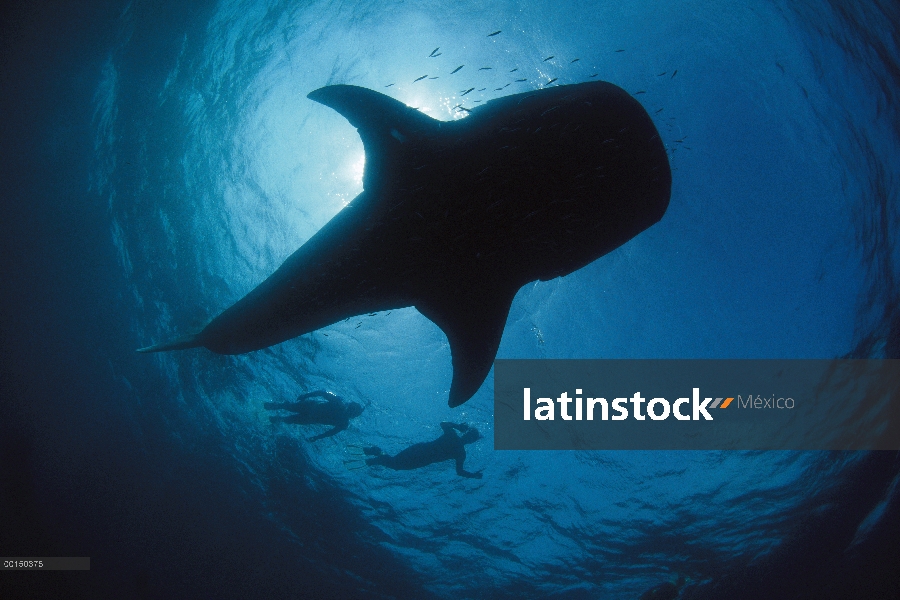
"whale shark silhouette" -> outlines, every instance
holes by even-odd
[[[355,315],[412,306],[442,329],[450,343],[453,372],[448,404],[454,408],[476,393],[491,369],[514,295],[528,282],[565,276],[608,253],[660,220],[670,203],[671,175],[666,150],[648,113],[626,91],[606,81],[554,87],[495,99],[471,110],[468,118],[443,123],[376,91],[349,85],[331,85],[311,92],[308,97],[339,112],[357,128],[365,149],[364,190],[286,260],[270,277],[198,332],[167,343],[141,348],[139,353],[203,347],[220,354],[237,354],[261,349],[316,330]]]

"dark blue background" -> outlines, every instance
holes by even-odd
[[[499,597],[636,598],[651,586],[685,575],[687,598],[898,598],[898,456],[894,453],[502,453],[483,442],[471,451],[467,467],[486,472],[482,482],[457,479],[448,465],[405,474],[343,469],[348,444],[377,443],[390,451],[433,437],[440,419],[467,420],[491,435],[491,379],[464,408],[446,409],[450,356],[439,330],[411,310],[346,323],[252,356],[225,358],[197,351],[154,357],[135,355],[134,348],[194,329],[252,288],[357,192],[360,145],[352,126],[303,96],[325,83],[354,83],[381,90],[448,120],[461,89],[505,84],[501,67],[518,65],[534,88],[553,77],[570,84],[593,72],[639,94],[672,150],[673,198],[665,220],[625,247],[564,280],[529,286],[516,297],[500,357],[900,357],[896,238],[900,75],[895,4],[834,2],[735,4],[697,1],[668,7],[591,3],[303,4],[37,2],[4,8],[0,30],[0,242],[2,317],[0,381],[0,554],[8,556],[91,556],[91,572],[0,573],[0,595],[7,597]],[[372,402],[366,413],[340,438],[311,447],[299,429],[270,427],[260,404],[320,386]],[[462,63],[497,67],[486,74],[448,72]],[[411,84],[427,71],[442,79]]]

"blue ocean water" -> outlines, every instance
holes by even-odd
[[[447,408],[451,356],[444,333],[412,308],[353,319],[265,350],[235,357],[197,351],[135,356],[133,349],[198,329],[257,285],[361,191],[364,154],[358,134],[343,117],[305,97],[324,84],[349,83],[384,92],[442,121],[466,117],[455,107],[556,83],[578,83],[596,75],[633,93],[653,117],[671,155],[672,201],[663,220],[621,248],[568,277],[526,285],[515,298],[498,355],[502,358],[900,357],[897,182],[900,175],[900,8],[889,2],[485,2],[272,2],[223,0],[215,3],[112,2],[11,8],[3,28],[4,285],[0,492],[5,522],[0,552],[6,556],[92,556],[90,573],[4,573],[0,585],[36,596],[174,598],[637,598],[655,586],[683,578],[681,598],[900,598],[897,453],[751,452],[498,452],[491,450],[493,379],[459,409]],[[484,471],[483,480],[460,479],[446,463],[410,472],[347,468],[354,446],[377,445],[391,452],[437,436],[443,420],[472,423],[487,437],[468,449],[467,469]],[[313,444],[304,440],[315,429],[271,424],[262,404],[321,388],[369,405],[348,431]]]

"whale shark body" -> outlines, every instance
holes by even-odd
[[[670,201],[671,173],[665,148],[649,115],[626,91],[605,81],[555,87],[499,98],[472,109],[468,118],[442,123],[383,94],[356,86],[336,85],[314,90],[308,97],[338,111],[357,128],[365,149],[364,191],[285,261],[270,277],[198,332],[168,343],[140,349],[145,353],[203,346],[220,354],[237,354],[264,348],[360,314],[412,306],[442,329],[451,346],[453,373],[448,405],[457,407],[475,394],[491,369],[514,295],[528,282],[565,276],[615,249],[661,219]]]

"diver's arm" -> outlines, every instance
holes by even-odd
[[[460,424],[449,422],[443,422],[440,424],[442,429],[445,433],[448,433],[455,429],[462,433],[469,429],[468,425],[464,423]]]
[[[304,400],[308,398],[316,397],[320,397],[324,399],[329,402],[334,401],[340,401],[341,399],[333,393],[322,390],[316,390],[318,391],[309,392],[298,396],[297,400],[298,402]]]
[[[456,471],[459,476],[470,478],[481,479],[482,477],[482,471],[474,472],[470,472],[466,471],[463,467],[465,456],[456,458]]]
[[[347,428],[349,424],[349,420],[347,423],[343,423],[321,434],[308,438],[308,441],[313,442],[317,441],[324,438],[333,436]]]

